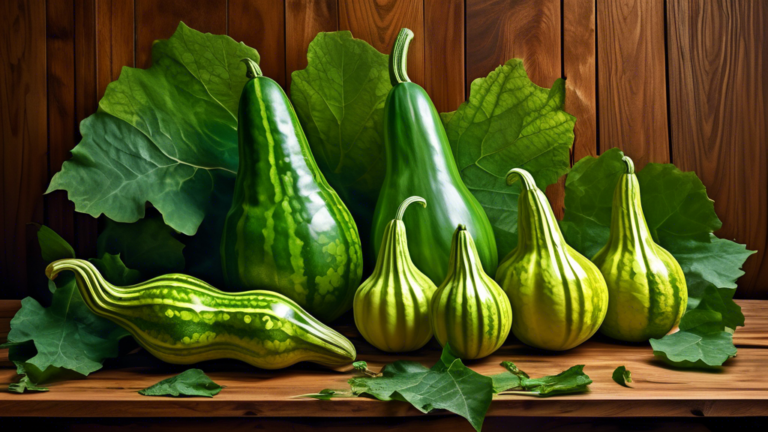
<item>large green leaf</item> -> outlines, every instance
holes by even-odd
[[[521,185],[506,186],[506,173],[513,168],[524,168],[531,173],[542,190],[569,171],[570,163],[570,148],[574,139],[575,118],[564,111],[565,84],[562,79],[555,80],[551,90],[539,87],[530,81],[520,59],[512,59],[483,78],[473,81],[469,98],[456,112],[442,115],[455,160],[465,184],[473,193],[485,210],[494,229],[500,258],[505,256],[517,245],[517,202]]]
[[[187,235],[193,235],[211,208],[211,194],[231,195],[231,182],[222,181],[234,177],[238,166],[237,109],[241,90],[247,80],[245,66],[239,61],[246,57],[258,61],[259,57],[256,51],[227,37],[200,33],[181,23],[171,39],[156,42],[152,49],[152,67],[146,70],[123,67],[120,78],[108,86],[97,113],[85,119],[80,126],[83,139],[72,151],[73,156],[52,179],[48,192],[61,189],[67,191],[77,210],[97,217],[102,214],[117,222],[134,222],[144,217],[146,201],[152,203],[162,214],[167,225]]]
[[[147,396],[170,396],[174,397],[183,396],[191,396],[212,397],[218,394],[224,388],[210,379],[201,369],[190,369],[180,374],[175,376],[161,381],[149,387],[139,391],[139,394]]]
[[[388,56],[380,53],[366,42],[353,38],[350,32],[319,33],[310,44],[307,55],[308,67],[292,73],[291,98],[309,142],[317,164],[330,184],[340,196],[351,212],[357,224],[363,243],[368,241],[373,212],[385,172],[383,137],[383,110],[387,95],[391,87],[388,71]]]

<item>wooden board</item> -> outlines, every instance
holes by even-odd
[[[228,7],[228,34],[234,39],[256,49],[260,56],[260,66],[264,75],[273,79],[284,88],[286,87],[285,36],[285,5],[283,0],[229,0]]]
[[[424,54],[425,68],[425,78],[424,87],[430,96],[438,112],[448,112],[456,110],[466,99],[465,95],[464,28],[464,0],[425,0],[424,5],[425,22],[424,26],[425,48]]]
[[[319,32],[328,32],[338,30],[338,10],[336,0],[286,0],[285,22],[286,34],[286,72],[288,85],[290,85],[290,78],[292,73],[297,70],[304,69],[307,65],[307,54],[309,44]]]
[[[768,416],[768,376],[763,373],[768,357],[768,303],[756,301],[740,302],[747,317],[747,327],[735,335],[752,332],[746,347],[738,337],[739,353],[720,373],[675,370],[656,359],[648,346],[617,344],[599,336],[567,353],[552,354],[534,350],[513,341],[488,358],[467,363],[471,368],[486,375],[502,372],[500,361],[510,360],[534,376],[554,374],[576,364],[586,364],[585,371],[594,381],[588,393],[548,398],[517,396],[496,396],[487,416],[594,417],[625,417]],[[182,371],[185,367],[162,364],[142,351],[111,362],[106,369],[84,379],[49,384],[50,392],[22,396],[0,393],[0,415],[35,416],[43,412],[52,417],[366,417],[421,416],[419,411],[407,404],[398,402],[385,403],[365,398],[339,399],[329,402],[294,397],[300,394],[316,392],[324,388],[343,389],[353,372],[335,372],[311,365],[298,365],[281,371],[262,371],[236,362],[216,362],[200,365],[213,380],[227,388],[214,398],[152,398],[139,395],[137,391]],[[432,342],[428,347],[411,354],[391,355],[380,352],[361,340],[353,326],[338,329],[353,340],[358,349],[358,359],[366,361],[375,370],[397,359],[415,360],[427,365],[433,365],[439,356],[438,347]],[[632,370],[633,388],[625,388],[612,381],[611,374],[621,364]],[[16,373],[12,369],[0,370],[0,382],[9,382]]]
[[[735,239],[757,252],[747,261],[738,296],[768,298],[768,253],[768,194],[762,193],[768,184],[768,75],[768,3],[761,0],[729,1],[693,1],[685,0],[668,3],[669,67],[670,111],[673,161],[682,169],[695,171],[705,184],[708,194],[715,202],[715,208],[724,226],[717,234],[722,238]]]
[[[669,162],[669,146],[667,112],[664,25],[664,0],[597,0],[597,56],[598,62],[600,147],[601,151],[617,147],[633,158],[636,167],[639,171],[648,162]]]

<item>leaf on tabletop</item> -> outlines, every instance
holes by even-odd
[[[631,372],[624,366],[618,366],[614,371],[612,375],[612,379],[617,383],[625,387],[630,387],[627,383],[632,383]]]
[[[163,380],[149,387],[139,391],[138,393],[145,396],[171,396],[175,397],[182,396],[198,396],[211,398],[219,393],[224,388],[214,382],[200,369],[189,369],[182,373],[173,377]]]
[[[561,79],[556,80],[551,89],[541,88],[531,82],[520,59],[511,59],[485,77],[472,81],[469,99],[454,112],[441,115],[451,144],[453,155],[464,182],[484,208],[494,230],[500,259],[506,256],[517,244],[517,202],[520,191],[520,184],[506,185],[506,175],[511,168],[524,168],[531,173],[542,191],[570,169],[570,148],[573,143],[575,118],[564,111],[565,93],[565,82]]]
[[[72,151],[72,157],[52,179],[48,191],[66,190],[77,211],[97,217],[102,214],[117,222],[135,222],[145,216],[145,204],[149,202],[162,213],[165,223],[176,230],[192,236],[211,209],[212,194],[231,195],[232,191],[222,189],[232,185],[224,180],[234,178],[238,165],[237,111],[241,90],[247,80],[245,66],[240,60],[246,57],[258,61],[259,57],[256,51],[226,36],[202,34],[181,23],[170,39],[154,42],[152,49],[152,66],[146,70],[124,67],[118,80],[110,84],[99,104],[98,111],[79,124],[83,139]]]
[[[698,329],[694,329],[687,331],[680,331],[659,339],[650,339],[654,354],[677,367],[690,368],[717,368],[730,358],[735,356],[737,352],[732,339],[732,334],[725,331],[706,332]]]
[[[330,400],[334,398],[351,398],[359,396],[350,390],[345,390],[323,389],[319,393],[299,395],[294,397],[305,397],[312,398],[320,400]]]
[[[27,391],[42,392],[46,392],[50,390],[45,387],[39,386],[32,382],[28,376],[23,376],[18,382],[9,384],[8,389],[9,392],[21,394]]]
[[[498,387],[496,393],[503,394],[527,394],[539,396],[552,396],[556,395],[580,393],[587,390],[592,381],[583,371],[584,365],[580,365],[574,366],[563,372],[557,375],[541,377],[542,378],[529,378],[527,374],[519,369],[511,362],[503,362],[502,364],[508,371],[494,376]],[[500,386],[507,381],[512,386],[505,388]],[[513,376],[517,378],[518,382],[511,378]]]

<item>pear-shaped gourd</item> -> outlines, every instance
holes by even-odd
[[[460,224],[453,234],[447,277],[434,294],[431,304],[431,323],[436,338],[443,347],[448,342],[453,350],[461,359],[478,359],[489,355],[496,351],[505,341],[512,325],[513,315],[509,300],[503,291],[492,278],[487,275],[483,269],[473,238],[465,226]]]
[[[371,277],[362,283],[356,292],[353,305],[355,323],[362,336],[370,343],[381,350],[391,352],[405,352],[419,349],[431,339],[432,335],[429,319],[429,306],[432,296],[437,288],[429,278],[416,268],[411,259],[409,252],[405,226],[402,220],[406,208],[415,201],[427,207],[426,201],[420,197],[410,197],[401,204],[394,219],[386,227],[381,244],[375,269]]]
[[[571,349],[586,341],[598,330],[604,319],[608,305],[608,291],[603,277],[597,267],[585,257],[566,244],[546,196],[537,186],[532,176],[526,170],[514,169],[507,174],[507,184],[511,184],[519,176],[522,180],[522,190],[518,200],[518,245],[500,264],[495,278],[509,297],[515,316],[512,330],[515,336],[526,344],[539,348],[558,351]]]
[[[601,271],[606,281],[610,296],[608,311],[600,331],[612,338],[627,341],[638,342],[663,336],[679,323],[687,304],[687,287],[685,277],[679,264],[671,254],[653,241],[642,210],[640,189],[632,160],[624,156],[627,170],[620,178],[614,192],[610,234],[608,242],[595,256],[592,260]]]

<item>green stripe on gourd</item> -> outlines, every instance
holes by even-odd
[[[109,319],[129,331],[139,343],[153,355],[166,362],[178,364],[190,364],[202,361],[225,358],[237,359],[263,369],[280,369],[301,361],[309,361],[331,366],[346,364],[354,360],[356,353],[351,342],[335,331],[316,320],[294,302],[278,293],[263,291],[225,293],[193,277],[180,274],[169,274],[129,287],[117,287],[107,282],[90,262],[77,259],[66,259],[51,263],[46,270],[47,277],[53,279],[62,271],[74,271],[79,290],[86,304],[97,315]]]
[[[637,342],[662,337],[678,324],[687,305],[687,287],[684,274],[679,264],[669,252],[654,242],[643,213],[639,183],[635,174],[633,161],[625,155],[624,159],[628,169],[620,178],[614,191],[610,235],[607,243],[592,260],[602,272],[610,293],[608,312],[601,328],[601,332],[615,339]]]
[[[522,191],[518,200],[518,245],[500,264],[495,277],[508,296],[515,316],[512,329],[516,337],[528,345],[549,350],[567,350],[584,342],[598,330],[605,316],[608,305],[608,291],[604,280],[598,269],[585,257],[566,244],[545,194],[537,187],[534,179],[526,170],[514,169],[507,174],[507,184],[511,184],[519,177],[522,181]]]
[[[238,129],[240,162],[232,205],[224,226],[221,248],[222,263],[228,291],[259,289],[275,290],[289,297],[323,321],[331,321],[350,308],[353,297],[362,275],[362,254],[357,228],[347,208],[327,182],[317,166],[293,108],[281,87],[271,79],[262,76],[256,63],[245,60],[251,80],[246,83],[240,99]]]

